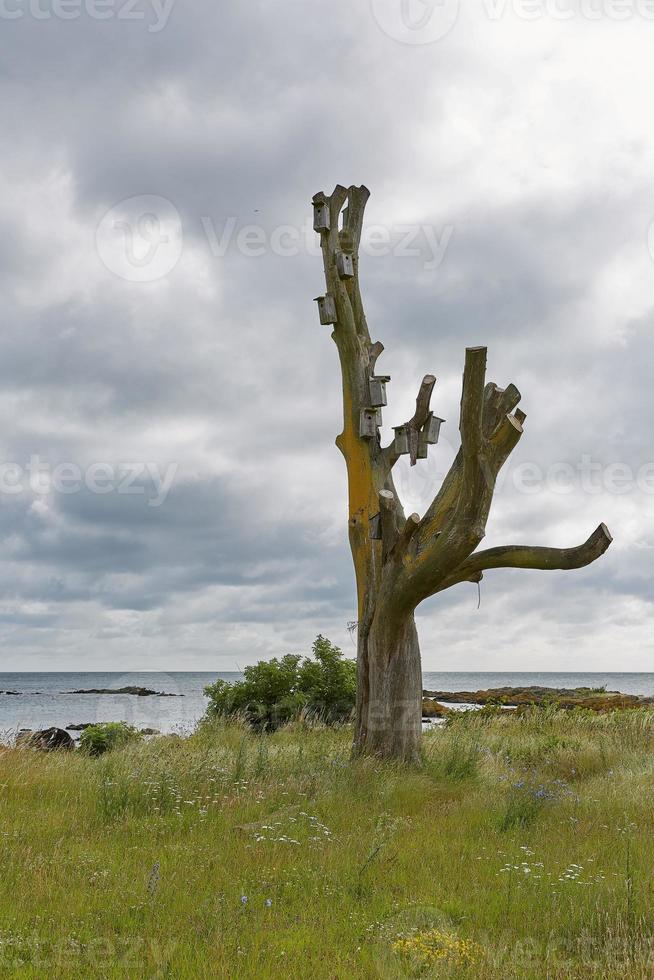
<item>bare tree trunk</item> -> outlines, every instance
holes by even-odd
[[[422,722],[422,679],[419,641],[413,613],[400,615],[382,608],[377,610],[367,641],[367,671],[366,696],[359,707],[356,737],[354,747],[355,754],[370,754],[416,764],[420,763],[420,749]]]
[[[321,323],[332,324],[342,372],[344,428],[335,442],[347,461],[350,543],[356,578],[358,606],[357,692],[354,751],[414,763],[420,760],[422,682],[420,652],[413,611],[423,599],[461,582],[479,582],[488,568],[570,569],[589,564],[606,551],[612,539],[603,523],[580,547],[566,549],[514,546],[475,551],[483,539],[498,473],[521,436],[526,415],[517,407],[521,396],[514,384],[502,389],[485,381],[486,347],[466,348],[460,419],[461,448],[436,497],[422,518],[415,513],[406,518],[393,484],[392,470],[401,455],[407,453],[413,466],[437,440],[440,422],[429,409],[436,378],[426,374],[417,393],[415,416],[398,428],[393,443],[382,449],[379,433],[387,376],[376,376],[375,367],[384,345],[371,341],[359,288],[359,248],[368,189],[338,185],[330,197],[321,192],[313,197],[314,226],[320,234],[327,294],[318,298]]]

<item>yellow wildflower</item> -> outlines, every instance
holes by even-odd
[[[423,969],[439,964],[445,966],[471,966],[478,962],[482,951],[480,946],[471,940],[461,939],[455,935],[438,929],[432,929],[428,931],[397,939],[393,945],[393,950],[399,955],[410,960],[417,969]]]

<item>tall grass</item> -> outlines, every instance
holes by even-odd
[[[431,976],[501,978],[653,977],[654,969],[653,857],[654,712],[629,711],[606,715],[558,712],[548,707],[517,716],[506,712],[461,715],[425,736],[425,764],[419,772],[372,760],[349,761],[350,730],[297,722],[270,736],[255,736],[241,724],[209,723],[188,739],[164,737],[118,749],[99,758],[11,749],[0,750],[0,976],[43,978],[133,977],[320,978]]]

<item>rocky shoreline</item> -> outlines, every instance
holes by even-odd
[[[453,691],[423,690],[422,715],[424,721],[443,720],[453,713],[468,709],[472,710],[493,706],[519,712],[531,707],[553,707],[566,710],[580,708],[596,712],[608,712],[620,709],[646,708],[654,706],[654,696],[630,694],[598,688],[554,688],[538,686],[524,687],[503,687],[472,691]],[[97,688],[57,692],[61,695],[128,695],[138,697],[155,697],[159,698],[184,697],[184,695],[162,692],[142,687],[129,686],[120,688]],[[60,729],[45,730],[49,736],[56,731],[63,733],[58,737],[62,743],[69,732],[82,732],[93,723],[72,723],[66,726],[67,731]],[[41,741],[42,732],[23,731],[19,732],[25,739],[36,735],[36,742]],[[0,693],[19,697],[22,692],[7,690]],[[156,729],[148,728],[142,732],[148,735],[160,734]]]
[[[627,694],[617,691],[607,691],[602,688],[553,688],[534,686],[532,687],[504,687],[478,691],[423,691],[423,718],[435,718],[444,717],[455,709],[447,708],[448,704],[468,705],[479,707],[494,705],[501,707],[517,709],[529,706],[554,706],[561,709],[583,708],[598,712],[606,712],[620,709],[646,707],[654,705],[654,696]]]
[[[82,689],[60,692],[66,695],[130,695],[140,697],[184,697],[184,695],[157,691],[142,687],[130,686],[114,689],[110,688]]]
[[[14,745],[18,748],[29,748],[43,751],[66,750],[74,750],[77,746],[76,739],[69,732],[82,732],[89,728],[93,728],[97,723],[81,723],[68,725],[65,729],[55,726],[45,729],[38,730],[28,729],[20,729],[16,736]],[[145,727],[138,730],[141,736],[156,736],[161,734],[160,730],[149,727]]]
[[[50,692],[48,693],[54,696],[61,695],[127,695],[141,697],[159,697],[164,698],[183,697],[186,695],[158,691],[143,687],[135,686],[126,686],[119,688],[108,688],[80,689],[68,691]],[[39,691],[24,692],[12,690],[0,691],[0,695],[21,696],[31,696],[40,695],[43,693]]]

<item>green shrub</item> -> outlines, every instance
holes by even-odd
[[[303,713],[331,724],[349,719],[355,702],[356,678],[356,662],[343,657],[342,651],[319,634],[312,647],[313,659],[291,654],[246,667],[244,680],[235,682],[219,680],[204,689],[210,701],[207,711],[207,716],[242,716],[258,731],[273,730]]]
[[[140,738],[141,734],[137,729],[122,722],[111,722],[109,723],[100,723],[87,727],[82,733],[80,739],[80,749],[92,756],[98,756],[113,749]]]

